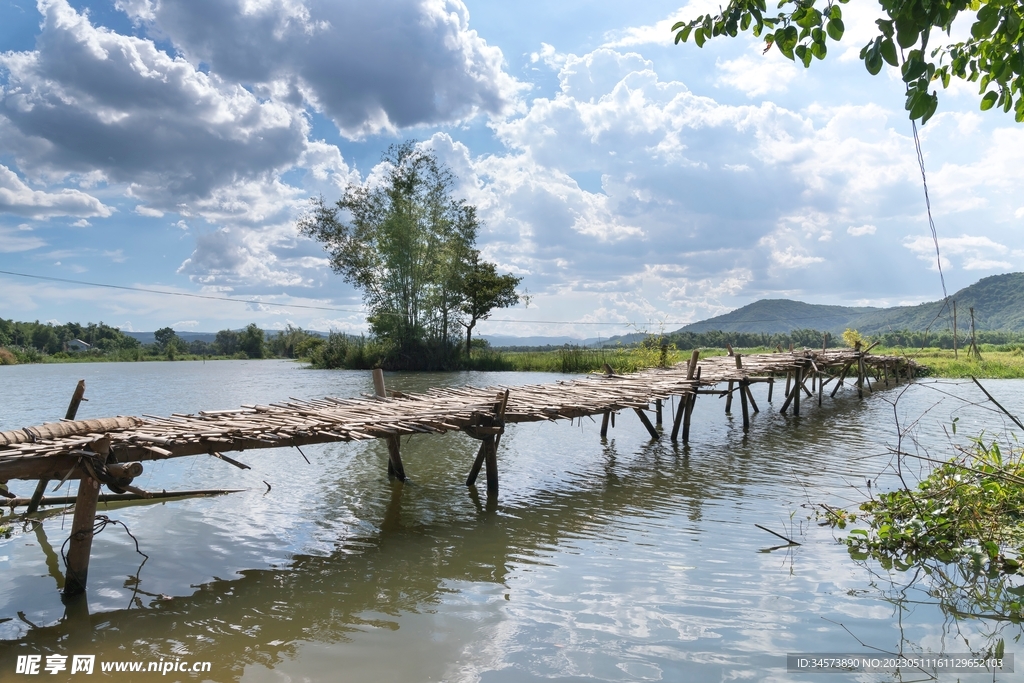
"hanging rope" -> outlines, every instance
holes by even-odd
[[[917,156],[921,173],[929,225],[935,248],[938,268],[944,299],[948,299],[948,295],[944,279],[941,263],[940,247],[939,246],[935,224],[932,216],[923,155],[918,133],[916,122],[912,120],[912,126]]]
[[[932,326],[945,313],[949,312],[949,305],[950,299],[947,290],[942,269],[940,248],[936,229],[931,210],[924,160],[916,122],[911,120],[917,157],[922,178],[928,221],[936,253],[936,261],[943,293],[943,305],[937,312],[935,317],[926,328],[926,332],[930,332]],[[952,313],[950,312],[950,326],[955,339],[957,331],[953,325]]]

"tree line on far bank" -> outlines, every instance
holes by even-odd
[[[220,330],[213,341],[183,339],[169,326],[154,332],[155,342],[143,345],[138,339],[102,322],[83,324],[73,322],[61,324],[7,320],[0,318],[0,365],[7,364],[71,360],[108,360],[121,361],[170,360],[194,358],[307,358],[313,349],[324,341],[321,335],[291,326],[275,332],[266,332],[253,323],[241,330]]]
[[[798,329],[785,333],[764,333],[720,331],[692,332],[672,332],[663,335],[663,341],[674,345],[681,350],[689,350],[699,348],[724,348],[728,344],[737,348],[764,348],[773,349],[779,347],[788,350],[790,343],[795,348],[822,348],[823,344],[830,348],[846,346],[842,336],[811,329]],[[899,330],[863,336],[869,343],[877,341],[884,347],[892,349],[901,348],[918,349],[927,348],[954,349],[954,340],[951,331],[919,331]],[[1008,331],[984,330],[976,333],[977,344],[1012,345],[1024,345],[1024,333]],[[963,348],[970,342],[969,335],[961,331],[957,338],[957,348]]]

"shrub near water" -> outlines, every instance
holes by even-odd
[[[860,516],[869,528],[853,530],[843,539],[855,559],[876,558],[886,568],[908,569],[923,560],[937,559],[943,562],[966,562],[976,570],[990,573],[1021,574],[1024,551],[1024,463],[1019,452],[1005,456],[998,442],[985,443],[984,433],[957,457],[937,467],[914,487],[880,494],[860,506]],[[859,516],[833,510],[829,517],[834,525],[842,528]]]

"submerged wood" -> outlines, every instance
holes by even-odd
[[[153,500],[169,499],[191,497],[207,497],[242,492],[247,489],[201,489],[197,490],[167,491],[151,492],[147,494],[128,493],[120,494],[99,494],[98,503],[109,503],[126,501]],[[77,496],[43,497],[42,504],[48,506],[72,504],[76,501]],[[0,506],[7,508],[25,507],[30,504],[31,498],[18,497],[0,501]]]

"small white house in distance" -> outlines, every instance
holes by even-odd
[[[76,338],[72,340],[65,343],[65,351],[85,351],[90,349],[91,345],[79,339]]]

